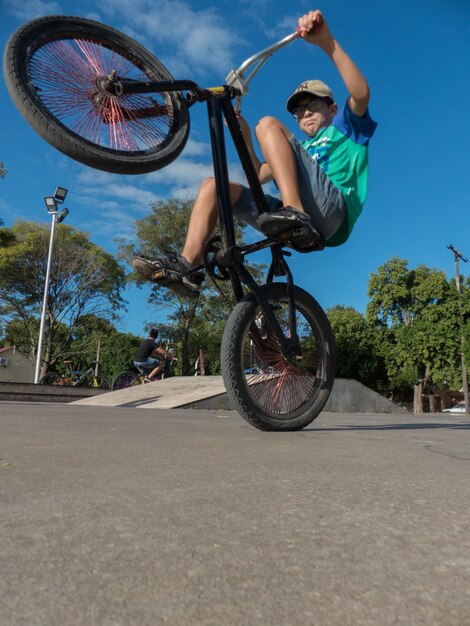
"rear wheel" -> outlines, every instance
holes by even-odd
[[[222,371],[227,393],[233,405],[250,424],[262,430],[299,430],[311,423],[319,414],[327,401],[334,381],[335,363],[334,339],[327,317],[315,299],[302,289],[295,287],[295,315],[302,356],[296,363],[291,363],[285,358],[273,333],[267,325],[253,294],[249,294],[235,306],[226,324],[221,347],[221,359]],[[286,283],[272,283],[261,288],[284,332],[288,337],[288,296]]]
[[[103,24],[82,18],[58,16],[46,16],[28,22],[14,33],[7,44],[4,59],[4,75],[9,92],[17,107],[31,125],[46,141],[67,155],[89,166],[111,172],[125,174],[140,174],[164,167],[178,156],[186,142],[189,130],[189,118],[186,102],[180,92],[144,93],[117,95],[110,86],[110,78],[144,81],[172,81],[172,76],[159,60],[142,46],[127,36]]]
[[[49,372],[51,373],[48,373],[40,380],[40,384],[49,385],[64,385],[65,383],[64,379],[62,377],[59,373],[53,372]]]
[[[117,375],[112,384],[112,391],[116,390],[131,387],[140,384],[140,377],[137,373],[130,371],[126,371]]]

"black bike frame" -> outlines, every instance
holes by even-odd
[[[265,196],[239,125],[231,100],[239,94],[236,89],[226,86],[209,89],[201,89],[195,82],[188,81],[143,82],[131,80],[120,80],[109,85],[117,95],[136,93],[188,91],[188,104],[205,101],[207,105],[220,226],[222,249],[217,254],[217,262],[228,270],[235,296],[238,302],[244,297],[243,284],[253,293],[285,356],[294,362],[301,354],[300,344],[297,333],[294,300],[294,285],[292,275],[284,257],[291,253],[283,250],[278,238],[267,238],[256,243],[240,247],[236,242],[228,172],[228,162],[225,142],[224,123],[225,119],[260,215],[268,210]],[[271,307],[263,295],[259,286],[244,265],[244,257],[267,247],[271,249],[272,261],[268,276],[268,282],[272,282],[274,276],[286,276],[289,299],[289,337],[286,337]]]

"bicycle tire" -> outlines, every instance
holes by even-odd
[[[108,26],[85,18],[61,16],[48,16],[35,19],[23,25],[9,38],[4,55],[4,77],[10,94],[16,106],[35,131],[50,144],[68,156],[90,167],[118,174],[142,174],[164,167],[175,159],[183,149],[189,134],[189,116],[187,104],[181,92],[116,95],[106,91],[103,80],[116,69],[118,77],[148,81],[172,81],[172,76],[162,63],[144,47],[126,35]]]
[[[98,377],[97,378],[97,387],[103,389],[111,389],[111,383],[106,378]]]
[[[296,365],[289,364],[283,356],[277,341],[268,327],[261,329],[256,326],[257,315],[262,313],[253,294],[247,294],[234,308],[226,324],[221,345],[221,369],[228,396],[233,406],[248,423],[261,430],[280,431],[300,430],[308,425],[318,416],[328,399],[334,381],[335,365],[335,351],[333,334],[326,315],[314,298],[300,287],[294,287],[295,312],[297,321],[297,332],[302,346],[302,360]],[[272,283],[261,287],[264,297],[269,301],[282,328],[287,328],[288,293],[286,283]]]
[[[130,371],[124,371],[117,375],[114,379],[111,387],[113,391],[115,390],[122,389],[134,386],[137,384],[140,384],[140,376],[136,372]]]
[[[64,385],[65,383],[62,377],[59,373],[55,372],[50,372],[40,379],[40,384],[49,385]]]

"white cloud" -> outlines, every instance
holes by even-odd
[[[191,70],[192,75],[185,77],[191,78],[193,74],[199,75],[214,71],[223,78],[233,65],[232,58],[233,49],[242,41],[232,31],[229,24],[225,24],[216,8],[199,10],[195,10],[189,3],[182,0],[160,0],[157,4],[151,0],[103,0],[100,6],[105,13],[122,22],[126,32],[157,51],[157,56],[168,67],[172,74],[181,77],[180,72],[187,72]]]
[[[180,156],[179,158],[163,169],[147,174],[148,182],[153,183],[170,185],[176,183],[184,183],[189,186],[196,184],[199,186],[203,179],[214,174],[212,164],[195,161]]]
[[[222,82],[233,65],[233,52],[243,41],[224,20],[221,12],[217,7],[202,9],[194,8],[194,4],[183,0],[161,0],[157,3],[152,0],[101,0],[101,2],[82,0],[79,7],[74,7],[74,12],[111,25],[127,34],[152,50],[156,55],[168,68],[172,75],[182,78],[192,78],[214,72]],[[61,0],[4,0],[4,5],[9,13],[20,19],[27,20],[46,14],[65,14],[71,11],[61,6]]]
[[[48,14],[55,14],[60,13],[60,4],[52,0],[23,0],[20,2],[17,0],[6,0],[5,5],[8,12],[18,18],[28,20],[32,19],[36,17]]]
[[[305,13],[308,9],[305,10],[300,8],[298,12],[282,17],[276,17],[275,21],[272,18],[272,0],[239,0],[242,10],[243,15],[259,28],[261,32],[265,34],[268,39],[279,39],[295,31],[297,26],[298,20],[301,14]]]
[[[93,217],[86,220],[86,229],[93,234],[108,238],[112,241],[117,238],[127,239],[132,236],[133,222],[149,213],[149,205],[154,202],[171,198],[191,199],[196,197],[201,181],[214,175],[212,163],[181,156],[163,169],[145,175],[129,177],[119,176],[104,172],[81,168],[76,177],[80,192],[74,201],[91,210]],[[204,142],[189,141],[186,149],[189,155],[207,154],[210,149]],[[244,173],[239,163],[231,163],[229,166],[230,180],[245,183]]]
[[[287,15],[277,20],[275,24],[268,22],[264,24],[263,30],[266,36],[270,39],[276,40],[284,37],[294,32],[297,28],[299,14],[292,15]]]
[[[151,184],[159,185],[163,184],[170,187],[169,197],[183,197],[196,195],[200,185],[205,178],[214,176],[213,166],[211,162],[202,162],[181,157],[165,168],[149,174],[146,177]],[[231,163],[229,166],[229,176],[231,181],[245,184],[246,179],[242,167],[237,163]]]
[[[184,148],[184,153],[185,157],[191,156],[195,156],[210,155],[211,153],[211,148],[210,144],[204,142],[200,142],[189,138]]]

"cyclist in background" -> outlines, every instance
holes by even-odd
[[[152,328],[149,333],[149,335],[140,345],[134,357],[134,365],[138,368],[147,368],[154,366],[154,368],[150,373],[145,376],[144,382],[152,382],[155,377],[162,372],[164,365],[164,360],[156,357],[158,356],[162,356],[175,361],[178,359],[155,342],[158,337],[158,329]]]

